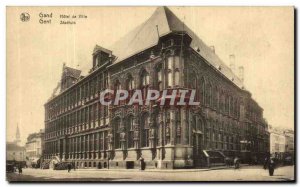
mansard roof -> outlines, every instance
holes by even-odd
[[[140,25],[116,42],[113,46],[109,48],[117,58],[113,63],[117,63],[126,59],[153,46],[157,45],[159,39],[157,31],[158,26],[159,35],[160,37],[168,34],[172,32],[181,31],[187,32],[192,38],[192,43],[191,41],[190,47],[203,57],[209,64],[213,66],[236,85],[241,88],[243,88],[243,83],[232,71],[212,50],[209,46],[208,46],[187,26],[167,7],[159,7],[155,11],[150,18]]]

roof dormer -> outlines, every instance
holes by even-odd
[[[94,48],[93,53],[93,69],[97,68],[95,67],[99,67],[101,66],[107,62],[108,62],[112,59],[113,55],[112,56],[112,51],[111,51],[100,46],[96,45]]]

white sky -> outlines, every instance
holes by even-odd
[[[107,47],[138,25],[146,20],[155,11],[156,7],[127,7],[123,8],[117,7],[106,8],[102,7],[68,8],[25,7],[21,8],[7,8],[7,73],[8,77],[7,88],[7,140],[11,141],[15,138],[16,127],[18,123],[24,144],[29,133],[37,132],[44,127],[44,110],[43,105],[47,100],[60,79],[63,62],[72,67],[78,66],[86,73],[91,66],[92,50],[96,44]],[[227,65],[229,54],[236,54],[236,66],[243,65],[245,69],[245,86],[253,94],[253,98],[264,108],[264,116],[270,125],[293,129],[294,122],[294,13],[292,8],[260,8],[254,7],[250,8],[200,7],[169,7],[181,19],[185,16],[185,23],[208,45],[214,45],[217,53]],[[59,25],[59,14],[84,14],[89,18],[76,21],[77,25]],[[42,25],[38,23],[40,12],[47,13],[53,13],[52,25]],[[21,22],[19,17],[22,12],[27,12],[31,15],[30,22]]]

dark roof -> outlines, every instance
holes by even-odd
[[[17,144],[12,142],[8,142],[6,145],[7,152],[8,151],[24,151],[25,149],[25,147],[17,145]]]
[[[117,63],[126,59],[153,46],[157,45],[159,39],[156,26],[157,24],[160,37],[168,34],[174,31],[185,31],[192,37],[192,41],[190,46],[213,66],[236,85],[241,88],[244,86],[242,82],[222,60],[190,29],[167,7],[159,7],[155,11],[150,18],[123,37],[112,46],[109,48],[117,58],[113,63]]]
[[[73,77],[77,79],[80,77],[81,72],[82,71],[74,68],[73,68],[65,66],[64,67],[64,72],[63,72],[65,76],[69,76]]]
[[[110,55],[112,54],[112,51],[109,50],[98,45],[97,44],[94,48],[93,53],[94,54],[98,52],[98,51],[102,51]]]

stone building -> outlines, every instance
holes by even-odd
[[[17,125],[15,140],[12,142],[7,142],[6,145],[6,161],[11,162],[17,161],[20,162],[25,161],[25,147],[20,145],[21,142],[20,137],[21,137],[20,135],[19,126]]]
[[[25,145],[26,154],[26,158],[28,162],[29,165],[33,164],[31,163],[35,163],[43,156],[44,150],[44,130],[41,129],[40,132],[31,134],[27,137],[27,141]]]
[[[9,161],[25,161],[25,148],[24,146],[20,146],[13,142],[8,142],[6,145],[6,160]]]
[[[80,71],[66,66],[63,67],[60,92],[52,97],[45,105],[45,158],[50,159],[54,156],[58,156],[63,160],[74,161],[78,167],[140,168],[143,159],[146,168],[158,168],[162,169],[200,167],[205,167],[224,162],[224,156],[240,156],[245,163],[253,156],[262,158],[269,150],[269,135],[267,131],[267,124],[263,117],[263,109],[251,98],[251,94],[243,85],[243,67],[235,68],[234,58],[231,54],[231,70],[216,54],[213,47],[208,47],[203,41],[166,7],[159,7],[150,18],[108,49],[96,45],[93,52],[93,66],[88,75],[84,77],[80,76]],[[153,102],[148,106],[130,106],[123,104],[116,106],[102,106],[99,101],[99,93],[108,88],[113,90],[120,89],[127,89],[131,95],[136,89],[140,89],[144,94],[149,89],[165,90],[180,89],[196,89],[196,100],[200,101],[200,106],[160,106]],[[238,70],[239,77],[235,75],[234,68]]]
[[[290,153],[293,154],[294,154],[294,132],[295,131],[291,130],[288,129],[284,131],[285,139],[285,151]]]
[[[287,156],[294,156],[294,132],[295,131],[286,129],[278,128],[270,126],[269,130],[270,132],[270,151],[271,155],[281,160],[282,160]]]

